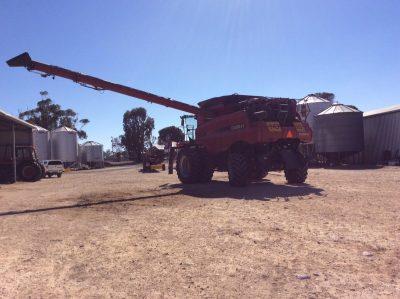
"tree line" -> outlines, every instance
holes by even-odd
[[[131,160],[140,162],[144,151],[152,147],[156,142],[160,145],[168,144],[171,141],[179,142],[184,140],[184,133],[178,127],[170,126],[159,130],[157,139],[153,136],[154,124],[154,119],[148,115],[145,108],[139,107],[125,112],[122,119],[123,127],[123,134],[117,137],[111,137],[111,150],[105,152],[105,157],[126,155]],[[88,138],[87,132],[83,129],[90,121],[86,118],[79,118],[78,113],[71,109],[63,109],[60,105],[53,102],[47,91],[40,91],[41,99],[37,102],[36,107],[19,113],[20,118],[32,124],[51,130],[64,126],[71,128],[77,131],[78,137],[83,140]]]
[[[154,125],[154,119],[148,115],[145,108],[139,107],[125,112],[123,116],[123,134],[118,137],[111,137],[111,151],[106,152],[106,156],[116,155],[120,155],[125,152],[129,159],[138,162],[142,161],[142,156],[145,151],[150,148],[156,143],[156,139],[153,135]],[[158,131],[157,143],[160,145],[166,145],[170,142],[176,142],[183,141],[185,136],[180,128],[173,126],[169,126]]]

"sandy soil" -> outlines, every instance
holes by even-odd
[[[311,169],[307,185],[286,185],[282,173],[270,173],[267,180],[242,189],[228,187],[226,174],[216,173],[214,182],[208,185],[181,186],[176,177],[164,173],[142,174],[134,167],[115,168],[66,174],[60,179],[45,179],[36,183],[21,183],[0,186],[0,297],[143,297],[305,297],[309,298],[338,297],[400,297],[400,168],[390,167],[366,170],[337,170]]]

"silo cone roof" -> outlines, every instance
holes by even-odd
[[[328,108],[317,115],[324,115],[340,113],[354,113],[361,112],[361,111],[343,104],[334,104]]]
[[[322,98],[320,97],[308,95],[299,101],[298,104],[305,104],[322,103],[330,103],[330,101]]]
[[[103,145],[99,143],[94,141],[86,141],[86,142],[81,145],[84,146],[101,146]]]
[[[64,126],[53,130],[53,132],[76,132],[74,129]]]

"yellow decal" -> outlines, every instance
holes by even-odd
[[[299,132],[304,133],[305,131],[305,129],[302,123],[300,122],[294,122],[293,124],[297,132]]]
[[[272,132],[281,132],[282,130],[280,125],[279,122],[267,122],[266,124],[269,131]]]

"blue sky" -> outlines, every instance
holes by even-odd
[[[39,91],[47,90],[54,101],[66,108],[74,108],[80,116],[92,120],[87,129],[90,140],[99,141],[109,148],[111,136],[122,134],[122,115],[126,110],[141,106],[146,108],[150,116],[155,117],[156,131],[166,126],[179,124],[180,112],[110,92],[101,93],[80,86],[64,79],[43,79],[22,69],[14,69],[6,67],[5,60],[25,51],[29,51],[33,59],[61,66],[193,104],[207,98],[226,94],[239,93],[300,98],[311,92],[328,91],[335,93],[337,101],[355,105],[364,111],[400,103],[400,1],[350,0],[202,0],[70,1],[4,1],[0,2],[0,61],[0,108],[14,114],[27,108],[32,108],[40,98]]]

